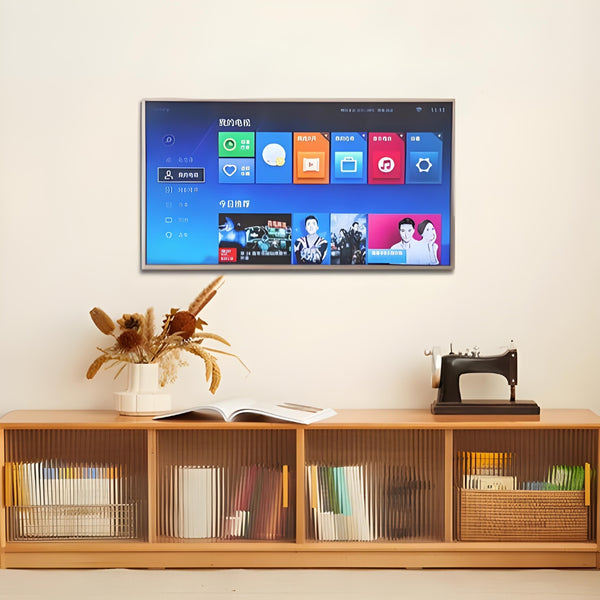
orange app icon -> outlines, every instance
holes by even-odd
[[[294,147],[294,171],[293,182],[301,184],[324,184],[329,183],[329,175],[330,171],[329,162],[330,147],[329,134],[316,132],[296,132],[293,137]]]

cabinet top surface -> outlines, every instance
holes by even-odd
[[[307,426],[274,421],[250,421],[227,423],[217,419],[186,417],[155,421],[150,417],[133,417],[121,416],[115,411],[66,411],[22,410],[9,412],[0,419],[0,427],[5,429],[28,428],[73,428],[150,429],[225,428],[298,428],[317,429],[346,428],[415,429],[419,428],[436,429],[477,429],[498,428],[513,429],[542,428],[587,428],[600,429],[600,417],[588,409],[554,409],[542,410],[539,419],[530,417],[510,418],[503,416],[447,416],[433,415],[428,410],[390,409],[336,409],[339,413],[332,418]]]

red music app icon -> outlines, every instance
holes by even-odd
[[[405,184],[405,156],[406,152],[405,143],[405,136],[403,133],[381,132],[370,132],[368,139],[368,156],[369,154],[368,181],[369,184]]]

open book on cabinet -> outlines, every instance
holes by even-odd
[[[540,421],[441,418],[424,411],[392,410],[353,410],[312,425],[261,422],[169,421],[122,417],[110,411],[21,411],[7,414],[1,421],[0,455],[3,460],[0,565],[5,568],[112,567],[538,567],[597,567],[598,558],[598,463],[600,419],[589,410],[543,411]]]

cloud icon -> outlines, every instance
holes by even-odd
[[[265,163],[270,166],[282,166],[285,164],[286,154],[285,149],[280,144],[274,143],[270,143],[264,147],[262,153],[262,157]]]

